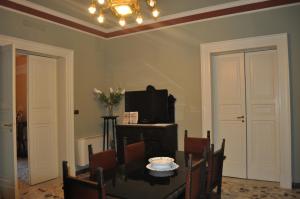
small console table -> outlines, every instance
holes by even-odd
[[[116,134],[115,132],[117,121],[118,116],[102,116],[103,120],[104,118],[103,133],[103,151],[106,149],[104,148],[108,149],[109,147],[109,127],[110,127],[109,123],[111,123],[112,130],[112,134],[114,142],[115,148],[117,147],[116,138]]]

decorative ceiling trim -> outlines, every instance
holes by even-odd
[[[154,22],[148,24],[136,26],[118,30],[105,31],[100,28],[95,28],[92,24],[83,22],[80,20],[72,20],[76,18],[70,17],[63,17],[65,16],[69,16],[64,14],[56,15],[53,14],[44,10],[39,10],[24,4],[11,0],[0,0],[0,6],[6,8],[10,9],[14,11],[19,12],[37,17],[81,31],[98,36],[105,38],[112,38],[129,34],[161,28],[171,26],[187,23],[219,17],[225,16],[258,10],[266,9],[274,7],[283,6],[291,4],[295,4],[300,2],[300,0],[271,0],[261,1],[257,0],[249,1],[240,1],[243,2],[249,2],[249,3],[240,5],[232,4],[228,3],[228,7],[224,7],[224,3],[218,6],[212,6],[216,10],[203,11],[195,14],[196,10],[191,12],[191,14],[187,16],[183,16],[179,14],[174,15],[176,18],[167,19],[167,16],[160,21]],[[188,12],[184,12],[185,14]]]
[[[56,23],[73,28],[74,29],[96,35],[96,36],[105,37],[106,39],[106,32],[97,29],[76,21],[74,20],[68,19],[64,16],[60,14],[60,16],[58,16],[53,13],[47,12],[43,10],[39,10],[24,4],[17,2],[9,0],[0,0],[0,6],[16,11],[34,16],[40,18]]]
[[[147,31],[152,29],[156,29],[164,27],[176,25],[181,24],[208,19],[218,17],[247,12],[274,7],[286,5],[300,2],[300,0],[268,0],[266,1],[258,2],[232,7],[221,9],[205,12],[177,18],[162,21],[150,24],[142,25],[126,29],[109,32],[107,34],[109,39],[110,38],[125,35],[143,31]]]

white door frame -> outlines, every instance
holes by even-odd
[[[286,32],[281,34],[278,34],[240,39],[217,42],[201,44],[200,46],[201,50],[201,88],[202,110],[202,133],[212,129],[212,87],[211,82],[212,76],[211,71],[212,68],[211,57],[213,53],[217,53],[251,49],[270,47],[275,47],[278,54],[278,64],[279,100],[279,132],[280,164],[280,187],[292,189],[292,179],[291,138],[291,123],[290,100],[289,64],[288,53],[288,36]]]
[[[36,42],[21,39],[0,34],[0,45],[14,44],[15,49],[22,50],[34,53],[40,54],[51,55],[49,56],[57,57],[58,61],[58,67],[64,67],[64,80],[63,84],[65,84],[64,102],[65,106],[65,110],[63,116],[66,122],[62,128],[64,128],[65,136],[64,145],[65,143],[65,157],[69,164],[70,170],[70,175],[75,175],[75,160],[74,137],[74,113],[73,115],[74,107],[74,99],[73,82],[74,75],[73,68],[74,68],[73,64],[74,54],[73,50],[66,49]],[[16,142],[14,148],[16,151]]]

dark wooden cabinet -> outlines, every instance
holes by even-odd
[[[148,158],[156,156],[169,156],[174,154],[177,149],[178,144],[177,137],[177,124],[130,124],[126,125],[116,125],[117,149],[117,154],[119,163],[124,163],[124,155],[123,140],[126,136],[128,144],[133,143],[139,141],[142,135],[145,142],[145,156]]]

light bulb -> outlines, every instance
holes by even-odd
[[[119,23],[123,28],[126,24],[126,22],[124,18],[120,18]]]
[[[131,7],[127,5],[118,5],[120,6],[115,6],[114,8],[119,15],[123,16],[128,15],[133,13],[133,11]]]
[[[143,19],[141,15],[138,15],[136,19],[136,21],[138,24],[142,24],[143,23]]]
[[[101,12],[98,17],[97,19],[99,23],[103,23],[104,21],[104,16],[102,12]]]
[[[154,7],[155,5],[155,1],[153,0],[149,0],[148,3],[150,7]]]
[[[92,3],[88,9],[89,13],[94,14],[95,14],[96,10],[96,6],[95,3]]]
[[[155,18],[159,16],[159,12],[157,8],[154,8],[152,12],[153,17],[155,17]]]
[[[98,3],[102,5],[105,3],[105,0],[98,0]]]

